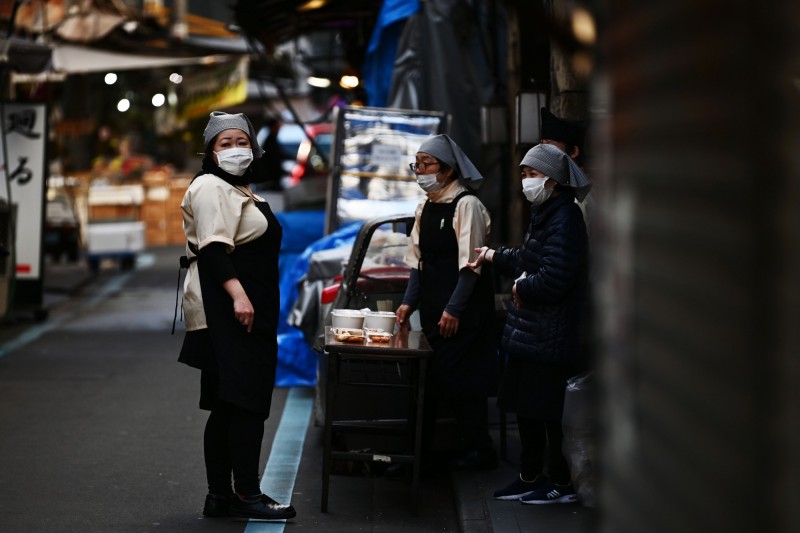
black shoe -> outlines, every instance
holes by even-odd
[[[223,517],[229,517],[229,504],[232,496],[221,496],[209,493],[206,497],[203,511],[203,515],[210,518]]]
[[[260,521],[273,520],[282,520],[294,518],[297,515],[295,509],[290,505],[283,505],[278,503],[268,496],[263,494],[254,498],[245,500],[237,496],[231,499],[228,509],[229,515],[236,518]]]
[[[529,494],[520,497],[520,501],[525,504],[544,504],[567,503],[574,503],[578,501],[578,497],[570,483],[564,485],[560,485],[549,482],[544,484]]]
[[[450,468],[454,470],[477,470],[492,469],[497,467],[497,458],[493,449],[479,449],[477,450],[470,450],[464,453],[459,457],[452,459],[449,463]]]
[[[523,479],[521,474],[507,486],[497,490],[493,494],[493,498],[499,500],[517,500],[539,490],[549,482],[547,476],[540,474],[532,481],[527,481]]]

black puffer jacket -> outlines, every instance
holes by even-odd
[[[563,190],[559,195],[550,199],[540,206],[531,208],[531,221],[521,248],[498,248],[493,257],[494,266],[501,274],[517,279],[524,271],[528,277],[517,282],[517,294],[522,303],[520,310],[511,305],[503,333],[502,345],[508,354],[544,362],[573,363],[579,360],[580,322],[587,300],[588,262],[588,242],[586,228],[580,208],[576,205],[571,191]]]

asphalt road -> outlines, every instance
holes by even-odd
[[[176,362],[183,331],[180,322],[175,335],[170,335],[175,302],[179,248],[159,248],[142,255],[135,270],[124,273],[108,265],[85,283],[49,281],[49,319],[39,323],[18,318],[0,327],[0,532],[97,532],[192,531],[246,532],[294,530],[317,531],[459,531],[451,484],[446,478],[423,481],[418,516],[408,513],[408,487],[400,480],[342,476],[332,478],[328,514],[320,513],[321,430],[305,420],[289,420],[306,431],[299,440],[283,442],[281,450],[273,450],[273,443],[287,399],[311,400],[312,389],[275,389],[272,414],[267,421],[262,456],[262,472],[274,456],[273,466],[285,466],[285,453],[300,453],[291,447],[303,446],[292,485],[283,484],[299,514],[287,523],[260,525],[223,519],[203,519],[201,513],[206,487],[201,441],[207,413],[198,409],[199,372]]]

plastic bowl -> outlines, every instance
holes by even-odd
[[[380,311],[371,311],[367,312],[364,312],[364,317],[363,328],[377,329],[392,333],[394,330],[396,319],[396,312]]]
[[[348,309],[337,309],[332,311],[331,310],[332,320],[332,326],[336,328],[350,328],[359,329],[363,327],[365,316],[361,311]]]

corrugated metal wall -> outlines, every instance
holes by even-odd
[[[778,0],[767,3],[683,0],[656,3],[610,0],[603,7],[602,73],[595,113],[596,132],[607,132],[594,153],[603,155],[595,181],[601,219],[594,233],[599,278],[598,302],[603,348],[601,362],[605,419],[602,434],[601,531],[618,532],[724,531],[729,532],[800,531],[800,460],[800,333],[800,144],[798,136],[800,7],[796,1]]]

